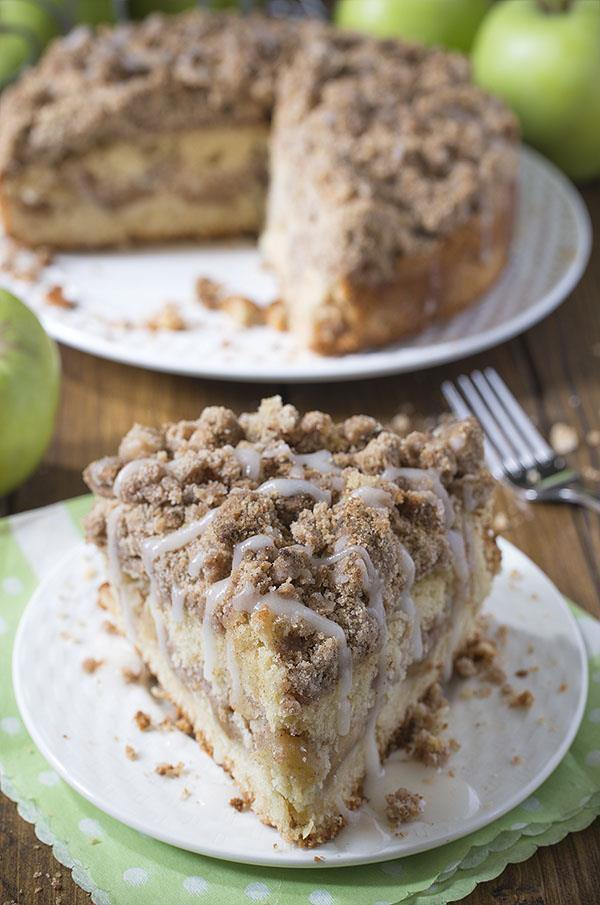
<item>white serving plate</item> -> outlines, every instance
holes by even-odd
[[[591,250],[591,227],[586,208],[577,191],[558,169],[534,151],[524,148],[522,154],[517,222],[508,265],[498,283],[471,309],[417,336],[371,352],[328,358],[299,348],[293,337],[265,327],[239,329],[223,314],[204,310],[194,299],[194,283],[199,276],[211,276],[234,292],[265,303],[277,297],[277,286],[272,276],[263,268],[256,245],[241,242],[159,247],[113,252],[60,254],[35,285],[0,274],[0,282],[20,296],[39,314],[48,332],[63,343],[102,357],[155,370],[221,379],[269,382],[302,382],[346,380],[412,371],[464,357],[500,343],[532,326],[559,305],[581,277]],[[190,328],[181,332],[123,328],[122,321],[140,325],[168,301],[176,301]],[[43,299],[49,287],[58,284],[79,304],[75,310],[51,308]],[[0,258],[6,239],[0,235]]]
[[[561,594],[535,565],[507,541],[502,541],[503,567],[484,609],[493,622],[509,628],[502,665],[516,690],[530,689],[536,698],[530,710],[510,709],[496,687],[485,700],[460,696],[473,680],[453,682],[449,690],[451,705],[448,733],[462,744],[445,769],[436,770],[390,757],[383,782],[387,791],[403,786],[423,794],[427,803],[421,819],[403,826],[404,836],[386,836],[365,812],[332,842],[307,852],[284,843],[275,830],[262,825],[252,813],[237,813],[228,802],[237,793],[233,782],[190,738],[178,732],[139,731],[132,718],[138,708],[160,721],[169,706],[155,699],[144,685],[124,683],[121,668],[138,666],[137,656],[123,638],[108,634],[102,627],[106,614],[97,607],[97,586],[104,576],[98,552],[80,542],[37,588],[23,615],[15,641],[13,663],[14,686],[21,715],[36,745],[55,770],[76,790],[103,811],[143,833],[182,848],[230,861],[285,867],[341,866],[389,860],[436,847],[481,828],[527,799],[559,764],[577,732],[587,695],[587,662],[579,630]],[[172,780],[154,773],[157,762],[185,763],[185,774]],[[105,662],[94,674],[85,673],[81,662],[90,655]],[[125,757],[125,744],[131,744],[141,755],[135,762]],[[516,669],[535,667],[525,680],[513,677]],[[183,799],[184,786],[192,794]]]

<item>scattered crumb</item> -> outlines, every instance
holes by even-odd
[[[503,645],[506,641],[508,634],[508,627],[505,625],[500,625],[496,633],[496,635],[499,644]]]
[[[507,514],[499,510],[494,516],[492,524],[493,528],[496,533],[500,533],[506,531],[509,527],[509,520]]]
[[[317,863],[320,863],[325,861],[325,858],[322,856],[318,855],[314,855],[313,857],[313,861]]]
[[[588,432],[586,436],[586,441],[589,446],[596,447],[600,446],[600,430],[595,429]]]
[[[191,723],[184,714],[179,713],[175,722],[175,727],[180,731],[189,736],[193,736],[193,727]]]
[[[152,728],[152,722],[150,717],[144,711],[138,710],[134,716],[134,720],[141,731],[147,731]]]
[[[413,753],[416,759],[429,766],[438,767],[443,766],[447,761],[450,755],[450,748],[447,742],[438,736],[426,730],[422,729],[416,735],[412,747]]]
[[[286,310],[283,302],[280,298],[265,307],[261,309],[265,325],[280,332],[284,332],[288,329],[287,316]]]
[[[423,812],[425,805],[425,799],[420,794],[410,792],[407,788],[400,787],[393,792],[386,795],[385,798],[387,804],[386,811],[386,815],[390,823],[395,826],[414,820],[417,817]]]
[[[450,778],[454,778],[456,774],[455,775],[455,771],[451,768],[447,770],[447,776]]]
[[[103,595],[109,588],[108,582],[103,582],[98,588],[97,604],[99,608],[106,611],[107,607],[103,599]]]
[[[178,306],[172,302],[167,302],[151,317],[145,321],[144,326],[151,331],[159,331],[163,330],[172,331],[182,331],[187,329],[187,325],[181,314]]]
[[[244,296],[233,295],[222,298],[219,305],[220,309],[234,320],[240,327],[251,327],[261,325],[264,321],[261,308],[252,301]]]
[[[168,695],[162,687],[158,684],[153,684],[150,689],[150,692],[155,699],[160,700],[168,700]]]
[[[183,762],[179,762],[175,765],[163,762],[156,765],[155,771],[158,775],[170,778],[178,778],[184,773],[184,766]]]
[[[134,684],[139,682],[142,678],[144,673],[143,669],[138,670],[134,670],[127,667],[123,667],[121,671],[124,681],[128,684]]]
[[[173,731],[175,728],[175,724],[172,716],[168,715],[162,719],[158,725],[158,728],[162,731]]]
[[[72,309],[76,307],[76,303],[66,297],[63,288],[59,285],[55,285],[45,293],[45,300],[47,304],[64,309]]]
[[[553,424],[550,430],[550,444],[558,455],[566,455],[576,450],[579,444],[579,438],[575,429],[571,426],[562,422],[558,422]]]
[[[518,755],[514,755],[511,759],[511,763],[514,767],[523,763],[523,759],[522,757]]]
[[[229,800],[229,805],[237,811],[242,812],[249,810],[250,805],[248,801],[241,797],[234,797]]]
[[[582,469],[582,474],[585,479],[589,481],[594,482],[600,483],[600,470],[591,466],[586,465]]]
[[[206,277],[199,277],[196,282],[196,295],[199,302],[205,307],[210,310],[215,310],[219,308],[219,304],[223,291],[223,287],[215,281]]]
[[[102,624],[104,629],[107,633],[113,635],[117,635],[121,633],[115,624],[109,620],[104,620]]]
[[[512,708],[528,708],[534,703],[534,695],[528,690],[527,690],[515,695],[510,700],[508,705]]]
[[[87,657],[82,663],[82,669],[87,673],[92,674],[96,672],[96,670],[102,666],[105,660],[96,659],[92,657]]]
[[[524,668],[516,671],[514,675],[519,678],[524,678],[528,676],[530,671],[529,669],[524,669]]]
[[[268,326],[279,331],[285,331],[287,327],[287,318],[284,304],[281,299],[277,299],[268,305],[262,307],[252,300],[242,295],[226,294],[224,287],[212,279],[205,277],[199,277],[196,282],[196,293],[198,301],[209,310],[220,311],[232,318],[238,326],[246,328],[263,325]]]
[[[464,656],[459,656],[455,661],[454,666],[455,672],[462,678],[467,678],[476,675],[477,671],[474,661],[470,657]]]
[[[138,759],[139,755],[136,749],[128,743],[125,747],[125,752],[126,756],[129,760],[134,761]]]
[[[568,688],[568,683],[564,682],[563,682],[559,685],[558,689],[558,693],[564,693]]]
[[[191,792],[189,788],[186,786],[184,786],[181,792],[180,796],[181,800],[186,800],[191,796]]]

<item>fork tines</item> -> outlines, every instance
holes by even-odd
[[[516,478],[528,470],[551,464],[555,458],[554,453],[496,371],[492,368],[486,368],[482,371],[476,370],[470,376],[462,375],[458,377],[456,386],[448,380],[442,384],[443,395],[455,414],[462,418],[473,414],[480,422],[485,434],[486,458],[491,471],[498,478],[505,472]]]

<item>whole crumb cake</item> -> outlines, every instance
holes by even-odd
[[[66,248],[112,246],[128,243],[262,233],[262,248],[281,285],[287,323],[304,343],[324,354],[337,354],[386,343],[457,311],[477,298],[497,277],[506,261],[514,210],[518,144],[516,120],[505,106],[472,84],[467,60],[457,54],[342,32],[323,22],[273,19],[194,10],[178,16],[151,16],[143,22],[96,30],[80,28],[52,44],[39,63],[6,92],[0,105],[0,211],[8,234],[27,244]]]
[[[319,410],[302,414],[276,397],[263,400],[258,411],[238,416],[222,407],[207,407],[197,420],[165,424],[160,429],[135,425],[122,441],[117,454],[92,463],[83,474],[97,501],[87,519],[87,537],[105,553],[109,580],[100,590],[104,602],[206,751],[234,777],[244,802],[288,840],[307,847],[334,838],[379,776],[381,758],[398,745],[407,745],[433,764],[447,756],[431,731],[444,704],[437,681],[451,676],[454,657],[476,630],[476,617],[499,565],[499,554],[489,522],[493,482],[484,467],[481,430],[473,420],[445,423],[429,434],[414,432],[402,439],[366,415],[337,422]]]

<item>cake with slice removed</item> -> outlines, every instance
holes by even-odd
[[[230,410],[210,406],[197,419],[150,428],[136,425],[122,441],[117,454],[88,466],[84,478],[97,497],[87,521],[88,536],[106,556],[108,582],[102,587],[103,600],[175,705],[186,715],[203,747],[229,772],[258,816],[295,844],[312,847],[334,837],[377,780],[382,757],[401,743],[413,710],[452,669],[454,655],[474,632],[477,615],[499,565],[499,553],[489,524],[493,482],[484,466],[480,428],[471,420],[444,423],[430,434],[414,432],[404,439],[363,415],[338,423],[322,412],[300,413],[277,397],[264,400],[257,411],[237,417]]]
[[[437,49],[341,31],[326,23],[190,10],[179,16],[152,16],[141,22],[96,30],[80,28],[50,46],[39,62],[4,93],[0,102],[0,217],[8,234],[26,245],[73,249],[260,233],[265,261],[277,277],[289,327],[302,344],[324,354],[341,354],[389,343],[459,311],[475,301],[494,283],[506,263],[513,228],[519,149],[517,120],[504,103],[473,85],[467,58]],[[253,295],[252,286],[236,290]]]

